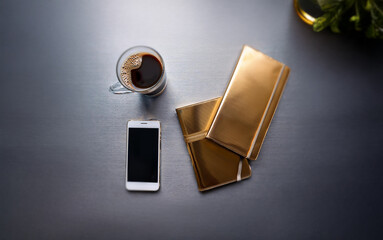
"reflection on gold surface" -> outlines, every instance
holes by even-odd
[[[231,79],[207,135],[208,138],[242,156],[252,160],[256,159],[281,96],[290,70],[287,66],[256,50],[248,46],[244,46],[236,67],[234,71]]]
[[[199,103],[176,109],[189,154],[191,158],[196,177],[199,190],[202,191],[208,190],[226,184],[250,177],[251,171],[248,161],[240,156],[205,138],[206,134],[221,101],[221,98],[217,98]]]
[[[310,25],[313,25],[315,18],[302,9],[299,3],[299,0],[294,0],[294,7],[296,11],[298,16],[306,23]]]

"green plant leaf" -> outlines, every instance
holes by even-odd
[[[331,19],[331,14],[327,13],[318,18],[314,21],[313,26],[314,31],[319,32],[323,30],[328,26],[329,26]]]
[[[321,31],[329,27],[332,32],[339,33],[346,30],[364,31],[366,36],[370,38],[378,38],[383,39],[383,0],[317,0],[317,3],[321,8],[324,14],[316,19],[313,24],[313,30],[317,32]]]

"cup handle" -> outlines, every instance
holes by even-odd
[[[115,94],[119,94],[132,93],[132,91],[124,87],[120,82],[117,82],[112,85],[111,85],[109,90],[113,93]]]

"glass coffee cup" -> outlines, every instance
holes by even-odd
[[[116,71],[118,82],[112,85],[110,89],[113,93],[118,94],[136,92],[148,96],[152,96],[152,97],[160,95],[165,89],[167,84],[165,66],[161,56],[155,49],[145,46],[138,46],[127,49],[120,57],[117,62]]]

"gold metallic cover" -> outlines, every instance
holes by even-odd
[[[229,150],[228,150],[212,141],[205,138],[207,132],[212,122],[214,116],[218,108],[222,98],[213,99],[179,108],[176,109],[178,117],[185,141],[193,166],[199,190],[204,191],[243,179],[247,178],[251,176],[251,170],[247,160]]]
[[[235,69],[212,124],[207,134],[207,138],[212,140],[221,145],[248,159],[255,160],[257,157],[284,88],[290,71],[289,67],[254,49],[245,45],[243,49]]]

